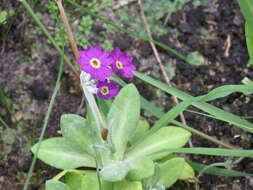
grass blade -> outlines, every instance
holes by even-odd
[[[237,0],[240,7],[247,23],[250,24],[250,28],[252,29],[253,25],[253,7],[252,0]]]
[[[253,174],[245,173],[246,172],[241,172],[233,170],[231,170],[220,168],[215,167],[211,167],[207,169],[203,172],[207,174],[222,176],[235,177],[236,177],[253,176]],[[209,166],[207,165],[206,165],[194,162],[189,162],[189,163],[194,169],[194,170],[198,171],[202,171],[207,167]]]
[[[245,31],[247,46],[249,54],[251,60],[250,61],[251,67],[253,64],[253,34],[252,36],[253,30],[253,7],[252,0],[237,0],[243,14],[246,21],[245,26]]]
[[[174,149],[168,149],[157,152],[154,154],[165,152],[177,153],[194,154],[202,155],[217,156],[237,157],[252,157],[253,155],[253,150],[231,150],[219,148],[176,148]]]
[[[198,96],[196,99],[198,101],[196,102],[192,102],[192,105],[214,116],[218,119],[232,124],[241,128],[249,132],[253,133],[253,124],[245,120],[240,118],[240,117],[233,114],[225,111],[209,104],[204,102],[197,102],[201,100]],[[135,76],[144,81],[168,93],[182,100],[189,100],[194,97],[186,93],[175,88],[170,87],[167,85],[161,82],[143,74],[138,72],[134,72]],[[220,93],[219,97],[223,97],[224,95],[228,93],[228,92],[224,93]],[[211,99],[211,96],[207,98]],[[214,96],[218,97],[215,95],[214,95]]]
[[[24,190],[28,190],[28,187],[30,182],[37,158],[41,142],[42,141],[48,124],[49,118],[51,114],[54,103],[58,92],[60,88],[60,82],[63,70],[64,60],[64,47],[61,51],[61,60],[59,68],[59,72],[58,73],[56,82],[54,90],[51,98],[50,101],[46,115],[44,119],[44,121],[41,133],[39,139],[38,143],[38,147],[36,151],[29,169],[25,182],[23,189]]]

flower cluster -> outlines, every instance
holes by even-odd
[[[117,48],[111,52],[104,51],[98,44],[97,46],[86,48],[88,49],[79,52],[80,58],[77,59],[77,62],[80,66],[84,77],[85,82],[91,86],[92,84],[95,88],[89,88],[92,93],[97,92],[98,96],[105,99],[111,99],[116,96],[119,91],[119,86],[114,82],[109,81],[108,77],[112,76],[113,72],[119,73],[121,75],[128,78],[134,77],[132,71],[136,70],[136,67],[132,63],[133,58],[120,50],[121,49]]]

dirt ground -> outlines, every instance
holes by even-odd
[[[59,55],[56,51],[47,41],[43,34],[30,34],[27,30],[36,27],[29,14],[20,8],[18,1],[0,0],[1,9],[21,10],[17,16],[4,26],[0,25],[0,38],[5,40],[0,40],[0,86],[1,92],[0,115],[10,129],[5,131],[5,127],[0,127],[0,134],[7,134],[5,140],[0,138],[0,190],[21,190],[31,162],[32,155],[28,148],[37,141],[42,128],[43,122],[54,87],[59,64]],[[199,95],[204,94],[216,87],[227,84],[240,84],[244,77],[253,78],[253,67],[247,66],[249,57],[247,52],[244,31],[244,19],[235,0],[215,0],[209,7],[202,6],[195,8],[188,2],[183,9],[173,14],[167,24],[169,28],[177,28],[179,33],[176,37],[169,29],[165,35],[155,36],[155,39],[172,47],[185,55],[192,51],[198,51],[205,57],[206,63],[198,67],[184,62],[161,48],[157,48],[164,62],[169,60],[175,68],[175,75],[172,80],[176,87],[193,95]],[[63,75],[61,88],[56,100],[46,133],[46,138],[58,135],[60,116],[65,113],[79,113],[84,114],[84,110],[79,111],[79,106],[82,101],[82,95],[81,90],[72,73],[67,69]],[[226,123],[187,112],[184,112],[188,125],[235,146],[246,149],[253,149],[253,139],[252,135]],[[140,71],[163,81],[149,43],[118,32],[107,37],[114,41],[114,45],[131,53],[136,51],[140,58],[135,58],[134,63]],[[222,177],[205,175],[200,178],[200,189],[207,190],[248,190],[253,189],[253,177]],[[253,115],[253,105],[252,96],[236,93],[230,96],[211,102],[216,106],[222,108],[240,116]],[[142,95],[159,106],[167,110],[173,106],[171,97],[139,80],[133,80]],[[33,176],[30,189],[35,190],[43,189],[45,181],[56,174],[58,170],[51,168],[38,160]],[[227,158],[194,155],[196,156],[188,156],[189,160],[209,164],[225,161]],[[253,173],[253,159],[245,158],[233,169]],[[218,147],[206,140],[194,135],[191,141],[195,147]],[[179,181],[170,190],[194,190],[194,183]],[[153,123],[154,118],[143,112],[144,117]],[[35,7],[38,11],[43,5],[43,0]],[[94,33],[104,28],[94,26]],[[51,25],[48,21],[44,24]],[[72,56],[69,50],[68,56]]]

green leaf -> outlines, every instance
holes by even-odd
[[[41,145],[39,148],[38,158],[50,165],[59,169],[71,169],[83,166],[90,167],[95,167],[95,162],[93,158],[89,155],[78,148],[69,143],[62,137],[57,137],[53,138],[42,141]],[[35,144],[32,148],[32,152],[35,153],[38,147],[38,144]]]
[[[129,140],[130,144],[132,145],[139,140],[140,140],[144,137],[146,132],[148,131],[150,126],[149,125],[148,121],[146,120],[139,120],[138,125],[133,135]]]
[[[117,182],[114,184],[113,189],[114,190],[143,190],[141,182],[136,181],[132,182],[126,180],[122,180],[124,181]]]
[[[205,60],[204,58],[199,52],[195,51],[196,52],[192,52],[187,55],[187,62],[193,65],[198,66],[203,65]]]
[[[184,169],[184,167],[185,163],[184,158],[172,158],[161,164],[159,164],[160,168],[160,175],[161,177],[159,181],[159,184],[161,184],[167,188],[174,184],[179,178],[182,173],[182,172]]]
[[[98,176],[97,175],[95,172],[92,172],[85,174],[82,179],[81,190],[99,190]]]
[[[55,180],[50,180],[46,181],[46,188],[44,189],[49,190],[70,190],[68,186],[65,184],[59,181]]]
[[[114,163],[113,163],[102,168],[101,172],[100,170],[100,175],[103,180],[107,181],[116,182],[114,181],[119,181],[125,178],[125,177],[129,171],[130,168],[129,167],[127,162],[123,161],[118,161]]]
[[[100,190],[99,188],[98,177],[96,172],[95,171],[91,171],[85,170],[86,171],[76,170],[70,170],[66,171],[65,169],[66,172],[62,177],[64,176],[64,181],[70,188],[70,190]],[[112,183],[101,180],[101,185],[103,190],[111,190],[112,188]]]
[[[127,175],[127,179],[131,180],[132,181],[139,181],[145,178],[152,176],[154,173],[155,167],[153,162],[150,158],[146,157],[141,157],[128,163],[130,170]]]
[[[157,185],[152,186],[152,189],[159,190],[165,190],[165,187],[164,186],[160,184],[155,184]]]
[[[245,28],[245,32],[246,40],[248,51],[250,58],[250,65],[253,66],[253,28],[250,28],[250,26],[246,21]],[[251,25],[252,27],[253,25],[253,24]]]
[[[98,177],[96,172],[85,172],[85,175],[83,176],[82,183],[82,190],[100,190],[98,181]],[[113,183],[106,181],[101,180],[101,182],[102,190],[112,190]]]
[[[185,161],[183,170],[180,176],[179,177],[180,180],[184,180],[193,179],[195,178],[195,173],[192,167],[186,162]]]
[[[177,148],[181,147],[185,145],[189,139],[191,135],[191,133],[181,128],[175,127],[169,126],[171,127],[163,127],[154,133],[148,136],[141,141],[135,145],[127,152],[126,157],[129,159],[135,158],[143,156],[150,156],[153,160],[162,158],[170,153],[170,151],[161,153],[156,153],[166,148]]]
[[[91,154],[93,154],[94,150],[93,150],[91,134],[90,135],[88,127],[86,124],[86,119],[78,115],[72,114],[65,114],[61,116],[61,118],[60,123],[62,135],[68,140],[66,141],[73,143],[74,146],[76,146],[82,150],[83,150]]]
[[[116,152],[115,151],[115,156],[118,160],[122,160],[127,144],[131,136],[135,130],[136,129],[139,118],[140,110],[140,99],[139,94],[136,88],[133,84],[129,84],[124,87],[117,96],[112,105],[110,110],[108,114],[108,118],[109,126],[111,123],[111,128],[110,126],[109,131],[110,137]]]
[[[214,167],[210,167],[204,171],[204,173],[209,174],[221,176],[240,177],[243,176],[253,176],[253,174],[246,173],[233,170],[231,170],[220,168]],[[190,162],[190,165],[197,171],[201,171],[207,167],[209,166],[207,165],[206,165],[194,162]]]
[[[64,176],[64,182],[69,186],[70,190],[83,190],[82,187],[82,183],[83,177],[84,175],[80,172],[67,172]],[[95,187],[95,184],[94,185]]]
[[[144,189],[152,189],[154,187],[161,186],[157,184],[159,183],[158,182],[160,178],[160,167],[158,163],[156,162],[154,162],[154,174],[151,176],[142,180],[142,184]],[[163,189],[165,189],[164,187]]]

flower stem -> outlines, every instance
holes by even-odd
[[[76,58],[78,58],[80,57],[78,51],[78,50],[73,34],[70,26],[63,6],[62,5],[62,0],[55,0],[55,2],[56,2],[60,12],[61,18],[64,24],[68,37],[69,40],[71,44],[72,50]],[[88,91],[86,86],[83,82],[82,84],[82,87],[87,100],[91,108],[91,109],[96,121],[99,128],[99,130],[100,132],[102,128],[105,128],[105,124],[100,113],[97,105],[93,95]]]
[[[102,130],[105,126],[105,124],[103,120],[99,110],[96,102],[93,95],[87,90],[87,86],[85,84],[82,80],[82,75],[80,75],[81,86],[82,86],[84,93],[85,96],[91,109],[93,115],[95,119],[97,125],[96,125],[98,133],[97,135],[98,135],[96,139],[100,141],[98,143],[103,146],[104,143],[103,143],[101,134],[100,134]],[[70,26],[63,6],[62,5],[62,0],[55,0],[58,6],[60,13],[62,19],[68,36],[69,40],[71,44],[71,47],[76,58],[76,59],[80,57],[79,55],[77,46]],[[98,156],[101,160],[103,165],[105,161],[102,151],[97,149],[95,143],[95,139],[93,143],[93,144],[96,157],[95,162],[96,160],[96,166],[99,188],[101,190],[102,190],[101,182],[99,173],[98,169],[99,164],[98,163]]]

